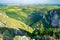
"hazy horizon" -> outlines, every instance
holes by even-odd
[[[0,4],[60,4],[60,0],[0,0]]]

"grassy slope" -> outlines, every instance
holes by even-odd
[[[5,17],[5,15],[0,15],[0,21],[1,21],[7,25],[8,25],[8,28],[12,28],[17,29],[19,28],[27,31],[31,33],[33,32],[33,29],[31,28],[27,25],[22,22],[15,19],[9,17]],[[0,14],[1,14],[1,13],[0,12]]]

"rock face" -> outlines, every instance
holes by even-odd
[[[52,22],[50,22],[53,27],[60,27],[60,15],[57,15],[60,13],[56,10],[51,10],[48,14],[50,18],[50,21]]]
[[[30,38],[25,36],[15,36],[14,40],[30,40]]]
[[[4,16],[5,18],[9,18],[8,17],[5,12],[0,12],[0,16]]]
[[[0,20],[0,27],[1,27],[5,26]]]
[[[51,21],[52,21],[51,25],[52,23],[52,26],[58,26],[59,24],[59,18],[57,14],[56,14],[52,17]]]
[[[5,20],[4,23],[2,18],[5,18],[3,19],[7,18],[8,18],[8,17],[5,12],[0,12],[0,27],[6,27],[8,25],[4,24],[7,22]],[[1,19],[2,19],[2,20],[1,21]]]

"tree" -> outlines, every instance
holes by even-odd
[[[40,11],[34,11],[31,13],[32,14],[28,16],[27,21],[28,23],[27,24],[31,26],[35,23],[42,19],[43,15],[44,14]]]

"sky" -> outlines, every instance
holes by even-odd
[[[60,0],[0,0],[0,4],[60,4]]]

